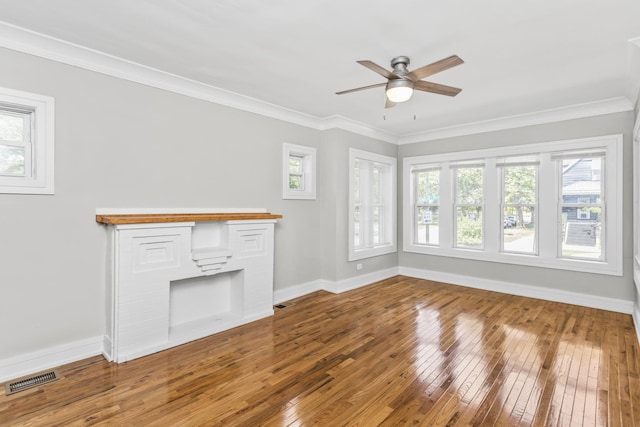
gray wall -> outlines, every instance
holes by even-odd
[[[324,161],[323,176],[321,180],[321,190],[327,197],[323,199],[323,234],[322,239],[323,261],[323,279],[334,281],[339,281],[359,275],[373,272],[397,266],[397,253],[383,255],[351,262],[348,261],[348,214],[349,148],[354,148],[396,158],[397,146],[340,130],[323,131],[322,142]],[[356,271],[356,264],[362,264],[362,270]]]
[[[519,284],[551,288],[633,301],[634,297],[632,270],[632,142],[633,112],[628,112],[507,130],[404,145],[399,147],[398,158],[400,170],[402,159],[411,156],[490,148],[613,134],[624,134],[623,195],[623,246],[624,258],[623,263],[624,273],[622,277],[496,263],[399,252],[399,264],[402,266],[470,276]],[[399,204],[399,218],[402,219],[403,207]],[[399,200],[402,200],[402,189],[399,185]],[[401,220],[398,229],[403,229]]]
[[[328,249],[320,243],[326,233],[334,237],[346,229],[346,190],[342,184],[330,184],[337,169],[341,178],[346,174],[347,160],[342,156],[352,142],[348,133],[324,136],[323,132],[241,111],[0,48],[1,86],[55,97],[56,102],[55,195],[0,195],[0,359],[105,334],[105,273],[106,227],[95,222],[95,208],[178,207],[244,208],[261,207],[285,216],[276,226],[275,271],[275,289],[282,289],[327,277],[336,280],[345,276],[346,252]],[[318,200],[281,200],[281,157],[283,141],[318,148]],[[352,143],[362,149],[370,140],[378,150],[395,154],[396,146],[357,136]],[[385,265],[397,265],[393,256]]]

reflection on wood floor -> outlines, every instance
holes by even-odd
[[[336,295],[321,291],[295,300],[295,305],[277,311],[272,317],[169,350],[119,365],[111,364],[98,357],[66,365],[59,370],[63,380],[8,396],[0,396],[0,425],[114,425],[331,426],[422,425],[426,426],[559,425],[640,425],[640,355],[631,316],[587,308],[512,296],[399,276],[358,290]]]

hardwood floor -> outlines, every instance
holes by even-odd
[[[640,356],[635,332],[630,315],[513,296],[398,276],[339,296],[322,291],[298,299],[272,317],[169,350],[119,365],[95,357],[61,367],[62,380],[8,396],[0,396],[0,425],[109,425],[138,426],[157,425],[290,426],[383,426],[406,425],[442,426],[463,425],[486,426],[580,426],[587,425],[640,426]]]

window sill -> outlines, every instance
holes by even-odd
[[[396,245],[394,244],[387,244],[389,245],[380,246],[375,248],[365,249],[350,252],[348,260],[350,261],[354,261],[373,257],[383,255],[389,254],[397,252]]]
[[[485,251],[474,249],[447,249],[436,247],[430,247],[418,245],[405,245],[404,252],[447,257],[468,259],[472,260],[529,266],[573,271],[616,276],[623,276],[622,263],[611,262],[592,261],[581,259],[571,259],[544,257],[524,254],[508,253],[490,253]]]

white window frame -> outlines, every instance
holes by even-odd
[[[282,195],[283,199],[299,199],[316,200],[316,148],[287,143],[283,143],[282,158]],[[290,157],[298,157],[302,159],[302,189],[298,190],[289,188],[289,178],[290,174],[289,165],[289,161]]]
[[[8,110],[21,111],[29,115],[30,125],[30,138],[24,142],[25,146],[25,176],[0,176],[0,193],[27,194],[54,194],[54,98],[50,97],[6,88],[0,87],[0,110],[4,109]]]
[[[348,260],[353,261],[386,254],[397,252],[396,234],[397,224],[396,218],[397,206],[397,158],[350,148],[349,153],[349,199],[348,228]],[[380,181],[382,201],[384,206],[383,229],[381,233],[384,237],[384,242],[376,244],[369,240],[366,241],[366,248],[355,248],[355,229],[354,225],[355,217],[354,212],[356,203],[355,196],[355,175],[354,170],[356,161],[372,164],[377,163],[385,166],[386,172],[379,177]],[[361,232],[368,230],[372,225],[366,212],[373,207],[373,201],[367,198],[368,191],[361,186],[367,183],[360,179],[361,213],[360,217],[361,225]]]
[[[623,208],[622,204],[623,184],[623,135],[615,135],[522,145],[490,149],[410,157],[403,159],[403,201],[404,205],[403,250],[407,252],[558,269],[622,276],[623,252]],[[606,208],[605,222],[601,225],[606,228],[606,238],[602,252],[607,255],[603,261],[580,259],[562,258],[558,250],[559,230],[561,226],[558,215],[560,196],[556,161],[551,159],[551,152],[578,150],[585,149],[604,149],[606,153],[604,168],[606,175],[603,190]],[[540,161],[538,172],[538,215],[537,230],[538,254],[501,252],[503,217],[500,200],[501,194],[500,174],[496,162],[500,157],[517,156],[538,154]],[[485,158],[484,192],[485,198],[485,245],[483,250],[454,247],[454,225],[453,196],[444,189],[453,187],[450,163]],[[412,170],[426,164],[439,164],[442,168],[440,184],[440,246],[431,246],[414,243],[413,193]]]

